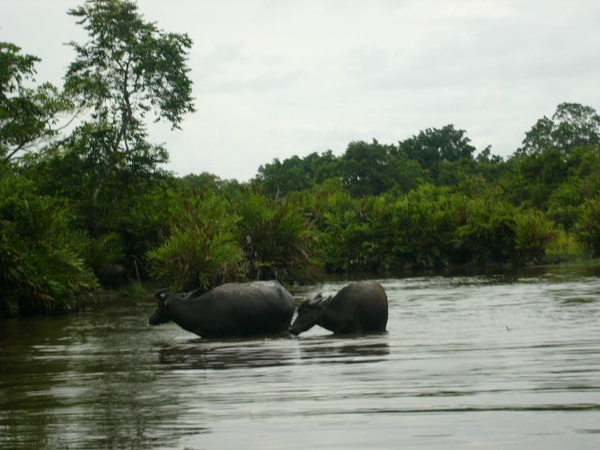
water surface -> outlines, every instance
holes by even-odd
[[[0,448],[191,448],[195,449],[418,448],[600,448],[600,281],[595,270],[552,268],[521,274],[483,276],[425,277],[379,280],[389,294],[390,314],[387,334],[335,337],[317,327],[299,336],[238,340],[204,340],[172,324],[150,328],[146,322],[154,307],[152,302],[108,301],[71,316],[6,320],[0,322]],[[338,291],[345,281],[307,287],[298,296]]]

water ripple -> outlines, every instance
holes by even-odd
[[[152,304],[120,304],[67,317],[7,320],[0,331],[0,444],[7,448],[103,448],[107,447],[162,448],[357,448],[440,447],[461,448],[465,446],[563,448],[596,448],[600,431],[600,340],[600,278],[574,274],[560,273],[502,274],[489,276],[427,277],[380,280],[387,292],[391,309],[387,334],[336,337],[317,327],[297,337],[209,340],[197,338],[173,325],[154,328],[146,326]],[[332,294],[346,283],[340,282],[312,286],[295,294],[301,297],[320,291]]]

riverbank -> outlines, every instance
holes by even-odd
[[[460,266],[431,269],[409,269],[393,272],[387,271],[322,274],[322,276],[307,284],[292,284],[287,286],[292,293],[302,292],[306,286],[315,285],[343,280],[387,279],[443,276],[441,277],[474,276],[492,276],[500,274],[518,276],[525,274],[538,275],[545,272],[560,273],[586,273],[592,276],[600,276],[600,258],[587,258],[578,253],[571,253],[569,258],[562,258],[558,260],[551,255],[539,264],[532,264],[521,266],[499,265],[488,265],[484,267],[473,265]],[[124,287],[117,289],[100,288],[87,292],[79,301],[76,308],[60,311],[55,314],[63,314],[76,313],[97,304],[117,302],[142,302],[153,303],[154,292],[167,287],[162,283],[151,281],[146,281],[142,283],[132,282]],[[0,319],[18,316],[18,301],[14,299],[5,299],[4,306],[4,314],[0,314]]]

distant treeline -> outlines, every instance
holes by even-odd
[[[428,129],[394,144],[360,141],[350,143],[342,156],[329,151],[265,163],[249,183],[221,179],[208,173],[178,177],[160,168],[168,156],[166,148],[148,143],[145,118],[152,115],[177,127],[184,114],[194,109],[185,55],[192,43],[186,35],[165,33],[143,19],[134,2],[110,0],[101,2],[89,1],[69,12],[83,25],[91,38],[84,44],[72,43],[77,57],[68,69],[62,90],[47,83],[32,87],[37,57],[23,54],[14,44],[0,42],[0,316],[13,308],[24,314],[63,312],[76,309],[82,299],[113,275],[132,280],[154,280],[175,289],[207,288],[226,281],[276,278],[287,284],[313,282],[328,273],[396,272],[408,269],[518,265],[566,258],[600,256],[600,117],[592,107],[571,103],[560,104],[552,116],[539,119],[526,134],[521,147],[506,159],[472,146],[466,132],[451,125]],[[78,114],[74,130],[66,134],[59,127]]]
[[[556,260],[576,255],[600,256],[600,209],[600,117],[593,108],[573,103],[559,104],[553,116],[540,118],[526,134],[522,146],[506,159],[492,154],[489,147],[479,151],[472,146],[466,132],[449,125],[439,129],[428,129],[393,145],[360,141],[350,143],[342,156],[336,156],[330,151],[273,162],[260,167],[257,175],[249,184],[253,191],[268,197],[276,204],[292,204],[309,219],[321,243],[317,253],[322,264],[328,271],[398,270],[408,268],[426,268],[465,265],[507,264],[518,265],[548,259]],[[221,180],[209,174],[185,176],[181,181],[186,187],[223,194],[241,187],[236,183]]]

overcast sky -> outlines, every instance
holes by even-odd
[[[507,156],[519,146],[526,132],[541,116],[551,116],[558,104],[564,101],[582,103],[600,110],[600,0],[309,0],[138,0],[140,11],[164,31],[188,33],[194,42],[189,60],[197,112],[187,116],[180,131],[171,132],[169,127],[150,125],[153,142],[165,142],[172,158],[168,168],[180,175],[208,171],[222,178],[236,178],[243,181],[253,177],[262,163],[329,149],[340,156],[350,141],[376,139],[382,143],[396,143],[425,129],[450,124],[465,130],[478,150],[491,144],[493,153]],[[41,57],[36,81],[50,81],[60,86],[64,72],[74,55],[72,49],[62,44],[70,40],[85,41],[86,35],[66,10],[84,3],[80,0],[0,0],[0,40],[15,43],[25,52]]]

